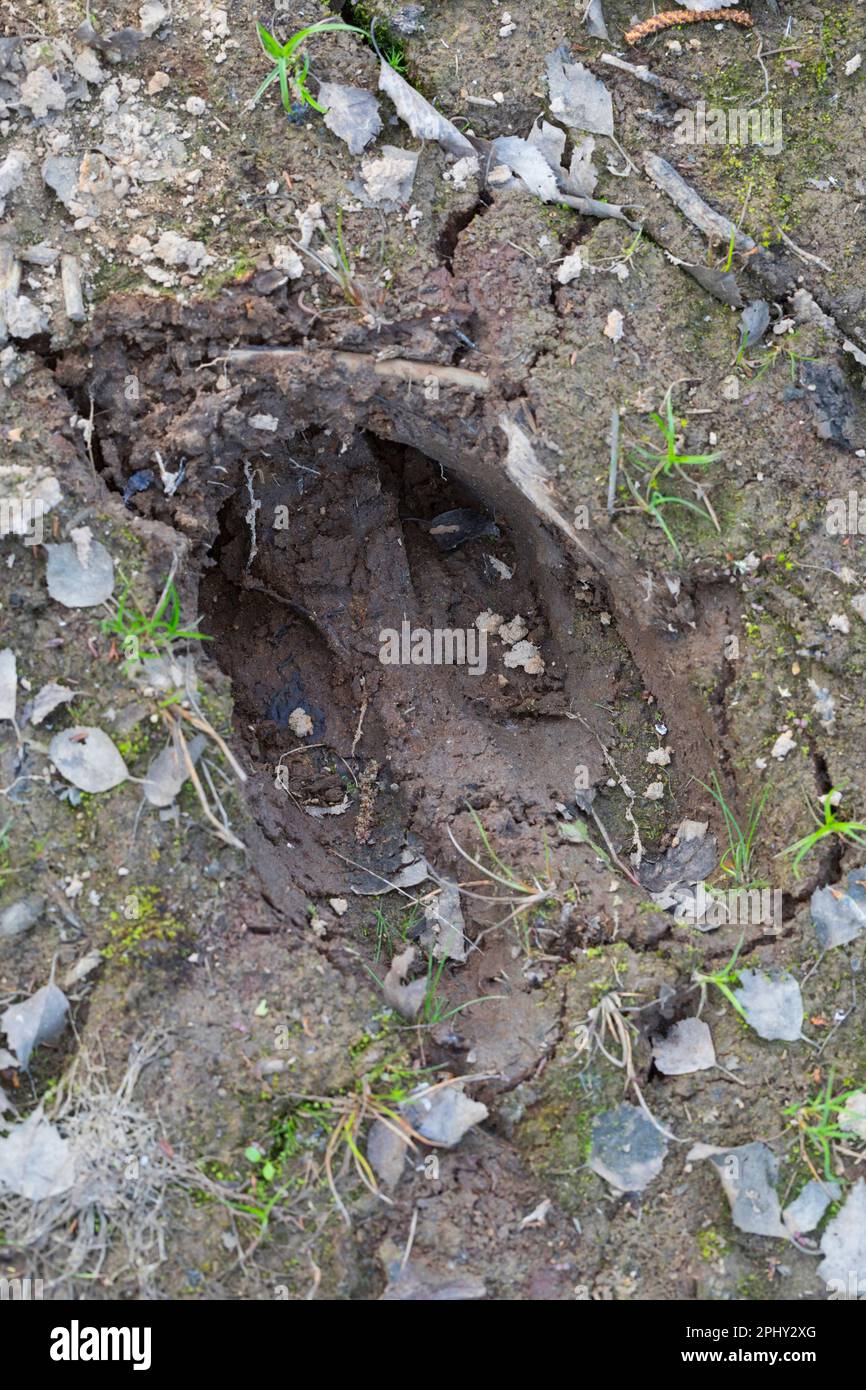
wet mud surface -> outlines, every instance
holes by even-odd
[[[241,851],[214,837],[188,784],[171,812],[144,807],[134,784],[73,803],[44,769],[37,733],[2,743],[2,783],[10,792],[12,889],[46,894],[44,922],[0,950],[3,1005],[95,950],[100,969],[70,990],[76,1039],[116,1083],[149,1039],[138,1094],[172,1154],[163,1202],[173,1236],[158,1260],[113,1248],[93,1288],[108,1297],[331,1298],[655,1299],[824,1298],[811,1254],[737,1229],[710,1164],[688,1161],[692,1142],[772,1145],[788,1192],[810,1174],[783,1108],[813,1093],[831,1061],[850,1087],[866,1081],[857,949],[819,953],[809,908],[811,893],[861,864],[861,850],[834,837],[818,845],[797,877],[778,853],[809,828],[808,800],[842,785],[852,814],[866,807],[864,724],[863,538],[827,532],[826,504],[863,484],[863,370],[842,343],[862,340],[864,235],[853,212],[859,132],[848,86],[831,127],[821,69],[862,45],[862,17],[846,4],[831,24],[802,6],[803,82],[778,69],[792,149],[777,166],[752,152],[692,151],[677,167],[733,219],[749,183],[756,252],[735,266],[740,290],[796,324],[796,348],[754,368],[736,363],[738,318],[681,266],[724,260],[637,170],[602,173],[604,196],[641,207],[644,233],[541,204],[522,189],[450,188],[444,152],[425,144],[413,193],[421,220],[349,210],[344,231],[385,309],[374,330],[314,273],[276,286],[269,251],[314,196],[330,216],[347,201],[348,159],[320,124],[281,125],[279,159],[263,109],[251,116],[243,162],[235,149],[235,64],[202,63],[201,82],[229,127],[204,204],[235,213],[212,241],[221,282],[142,292],[138,265],[108,265],[93,319],[64,341],[31,341],[18,379],[3,385],[5,453],[54,467],[63,485],[52,540],[86,521],[149,611],[174,560],[184,610],[208,637],[194,652],[203,708],[246,772],[245,786],[217,784]],[[650,147],[674,158],[669,105],[628,76],[607,71],[575,19],[551,4],[520,15],[516,41],[503,52],[484,4],[432,5],[411,71],[450,114],[467,103],[479,138],[527,130],[540,106],[526,67],[567,36],[614,90],[619,138],[634,159]],[[81,694],[47,720],[47,736],[71,722],[107,727],[139,779],[166,738],[160,696],[128,681],[97,610],[58,611],[46,594],[43,554],[9,541],[2,645],[33,632],[18,669],[33,688],[61,678]],[[714,773],[740,820],[768,782],[754,872],[784,895],[783,921],[696,932],[651,901],[635,870],[669,851],[682,819],[708,821],[722,858],[726,826],[705,785]],[[346,1225],[323,1167],[338,1101],[395,1096],[455,1075],[489,1113],[454,1149],[411,1152],[397,1181],[373,1195],[341,1149],[334,1183],[352,1218]],[[577,1052],[581,1024],[609,993],[634,1003],[633,1072],[653,1115],[674,1134],[662,1177],[641,1194],[614,1193],[588,1165],[594,1124],[625,1097],[623,1069]],[[696,1012],[695,972],[721,969],[742,938],[741,964],[796,973],[813,1044],[763,1041],[712,991],[706,1011],[721,1069],[668,1077],[654,1066],[653,1040]],[[706,476],[716,524],[679,517],[675,548],[620,492],[614,516],[607,504],[611,409],[620,410],[625,452],[658,443],[650,417],[673,382],[681,437],[693,453],[720,451]],[[753,96],[763,80],[742,34],[697,24],[697,49],[652,48],[653,69],[716,100]],[[514,645],[491,633],[482,664],[383,664],[383,632],[473,632],[490,615],[523,620],[531,670],[504,661]],[[447,884],[460,884],[466,960],[433,956],[424,908]],[[75,1291],[66,1245],[8,1240],[3,1261]],[[434,980],[413,1023],[382,990],[393,960],[415,946],[409,980]],[[74,1045],[47,1049],[32,1071],[41,1096],[73,1062]],[[345,37],[335,41],[332,80],[375,81]],[[265,1231],[237,1210],[281,1190]],[[834,269],[798,257],[776,233],[780,222]],[[755,4],[773,49],[786,42],[773,6]],[[446,550],[435,521],[452,513],[466,539]],[[611,34],[628,27],[634,4],[605,4]],[[555,272],[577,247],[587,269],[568,285]],[[432,876],[384,892],[423,856]],[[135,932],[123,916],[130,893],[147,906]],[[190,53],[195,31],[179,27],[172,62]],[[251,1145],[274,1166],[271,1186],[247,1156]],[[173,494],[160,483],[160,467],[184,471]],[[621,340],[605,334],[612,309],[624,315]],[[783,759],[771,752],[785,729],[796,747]],[[841,1178],[857,1180],[857,1160],[840,1156]],[[579,821],[587,835],[567,841],[559,828]]]

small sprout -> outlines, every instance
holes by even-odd
[[[663,531],[675,555],[680,558],[681,552],[664,515],[665,508],[677,506],[690,511],[720,531],[718,520],[703,487],[687,475],[685,468],[701,468],[719,458],[717,454],[688,455],[680,452],[680,431],[685,422],[676,420],[672,402],[672,386],[663,399],[663,414],[654,411],[650,417],[663,438],[663,446],[634,446],[632,465],[646,469],[641,484],[636,484],[623,464],[622,469],[628,490],[636,505],[626,510],[639,510],[649,516]],[[672,478],[675,473],[692,488],[699,500],[695,502],[668,491],[661,480]]]
[[[792,865],[795,876],[799,877],[799,867],[802,861],[815,845],[828,836],[835,834],[847,843],[866,847],[866,839],[861,837],[866,834],[866,823],[850,820],[841,820],[835,813],[841,794],[835,786],[819,799],[823,808],[823,821],[810,804],[809,809],[816,823],[817,828],[785,848],[776,857],[786,857],[793,856]]]
[[[723,995],[738,1013],[746,1020],[746,1013],[742,1005],[733,992],[733,987],[739,983],[739,972],[736,968],[736,963],[743,945],[742,935],[728,963],[715,973],[706,974],[696,971],[692,977],[693,983],[700,986],[701,998],[698,1013],[699,1017],[705,1003],[707,985],[713,984]]]
[[[356,26],[346,24],[330,19],[324,19],[293,34],[286,42],[281,44],[263,24],[257,22],[257,32],[265,53],[275,61],[273,69],[257,90],[251,102],[254,106],[274,82],[279,81],[283,106],[291,118],[297,114],[297,103],[309,106],[322,114],[325,110],[312,95],[307,84],[310,67],[309,55],[300,51],[309,37],[340,32],[365,32]]]

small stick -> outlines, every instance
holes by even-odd
[[[78,324],[83,323],[86,318],[82,290],[79,264],[77,258],[71,255],[62,255],[61,260],[61,281],[66,315],[70,322]]]
[[[217,732],[206,720],[196,717],[180,706],[175,706],[176,711],[198,729],[211,737],[218,746],[238,778],[243,783],[247,781],[247,775],[234,756],[223,739]]]
[[[635,65],[628,62],[611,53],[603,53],[600,61],[625,72],[663,94],[676,98],[683,104],[689,105],[695,100],[694,96],[690,91],[671,79],[662,77],[650,70],[645,64]]]
[[[609,516],[613,516],[618,472],[620,419],[618,407],[613,407],[611,419],[611,445],[607,500],[607,511]]]
[[[813,254],[806,251],[800,247],[779,227],[776,228],[781,238],[797,256],[808,262],[815,264],[829,273],[833,273],[831,267],[825,262]]]
[[[208,802],[181,730],[180,725],[171,718],[167,711],[163,711],[164,717],[172,731],[177,737],[189,776],[194,786],[204,814],[215,830],[219,838],[231,846],[241,850],[245,849],[244,844],[214,816]]]

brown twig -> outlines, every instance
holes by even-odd
[[[224,826],[214,814],[209,804],[203,787],[196,770],[179,722],[171,718],[167,711],[163,710],[164,717],[176,740],[181,752],[191,781],[192,781],[204,814],[221,840],[232,847],[241,850],[245,849],[243,842],[238,839],[228,827]]]

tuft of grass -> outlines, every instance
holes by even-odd
[[[209,641],[214,639],[197,631],[195,627],[182,627],[180,600],[173,581],[169,576],[153,613],[149,616],[141,609],[131,592],[131,583],[127,580],[115,612],[102,622],[102,631],[120,638],[125,657],[130,661],[153,659],[170,651],[176,641]]]
[[[423,918],[423,912],[418,904],[413,904],[408,913],[404,915],[396,926],[390,922],[380,907],[376,908],[374,912],[375,936],[375,947],[374,962],[378,964],[382,957],[385,947],[389,946],[393,952],[394,948],[404,949],[409,938],[409,933]]]
[[[257,32],[264,51],[274,62],[274,68],[260,85],[252,99],[254,106],[274,82],[279,82],[283,107],[288,114],[294,115],[293,92],[296,100],[324,114],[325,110],[312,95],[307,84],[310,66],[309,56],[304,50],[304,46],[311,37],[343,32],[364,33],[361,28],[328,18],[295,32],[286,42],[282,43],[261,23],[257,22]]]
[[[438,1141],[427,1139],[416,1130],[398,1109],[408,1099],[419,1099],[453,1083],[461,1078],[448,1079],[410,1091],[398,1083],[383,1094],[374,1093],[365,1079],[352,1094],[332,1096],[307,1095],[294,1093],[294,1098],[304,1103],[308,1113],[313,1113],[311,1106],[315,1106],[318,1117],[327,1124],[333,1124],[325,1146],[324,1171],[333,1200],[347,1226],[352,1224],[348,1210],[338,1191],[336,1178],[347,1174],[351,1167],[368,1192],[391,1206],[391,1200],[379,1188],[374,1171],[360,1146],[363,1128],[370,1122],[378,1121],[413,1150],[420,1144],[426,1147],[443,1147]],[[335,1169],[342,1153],[340,1169]]]
[[[754,878],[753,863],[757,831],[770,790],[769,785],[750,802],[746,820],[742,827],[724,796],[717,775],[714,771],[711,776],[712,785],[696,780],[714,799],[722,810],[728,841],[728,849],[718,867],[732,879],[737,888],[745,889],[766,887],[766,881]]]
[[[650,418],[662,437],[662,442],[633,446],[631,465],[643,469],[643,477],[636,483],[625,466],[622,471],[635,506],[627,509],[643,511],[661,529],[678,559],[681,553],[665,514],[667,508],[682,507],[706,521],[720,531],[718,520],[703,487],[686,473],[686,468],[703,468],[718,458],[718,454],[684,454],[680,452],[679,435],[685,421],[678,421],[674,413],[672,397],[673,387],[669,387],[663,399],[661,411],[652,412]],[[675,475],[692,488],[699,501],[692,501],[668,490],[667,480],[672,480]]]
[[[799,1133],[801,1156],[817,1179],[818,1175],[806,1152],[807,1145],[823,1160],[824,1179],[833,1180],[834,1175],[831,1169],[833,1143],[841,1140],[858,1138],[855,1133],[842,1127],[839,1122],[840,1113],[845,1109],[846,1101],[859,1092],[852,1090],[833,1095],[834,1072],[831,1068],[826,1084],[813,1099],[803,1104],[795,1103],[784,1109],[783,1114],[791,1119]]]
[[[807,854],[822,840],[831,835],[837,835],[845,842],[866,848],[866,839],[861,837],[866,834],[866,823],[853,820],[841,820],[836,813],[836,806],[841,796],[841,790],[833,788],[819,799],[823,808],[823,820],[808,802],[810,812],[816,823],[816,829],[792,843],[780,852],[776,857],[792,857],[792,866],[795,876],[799,877],[799,866]]]

